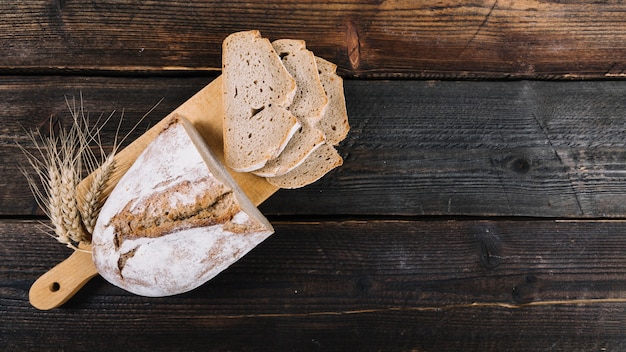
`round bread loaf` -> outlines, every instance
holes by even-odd
[[[196,288],[215,276],[240,258],[273,233],[272,226],[249,200],[213,155],[190,123],[182,117],[175,116],[166,128],[152,141],[120,180],[104,204],[94,230],[92,242],[92,256],[99,273],[109,282],[135,294],[146,296],[166,296],[182,293]]]

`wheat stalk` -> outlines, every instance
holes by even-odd
[[[90,128],[89,116],[84,113],[82,94],[77,108],[75,98],[71,102],[66,97],[66,104],[73,118],[71,127],[67,130],[62,129],[55,135],[51,118],[49,135],[45,137],[31,131],[28,135],[39,153],[33,154],[18,144],[25,155],[39,182],[26,168],[22,167],[22,172],[26,177],[30,188],[38,204],[49,218],[51,225],[44,224],[45,228],[52,231],[56,240],[77,251],[79,242],[90,243],[97,219],[104,202],[106,185],[117,166],[115,156],[119,148],[144,119],[157,107],[160,101],[151,108],[122,139],[118,139],[123,116],[123,110],[118,124],[112,149],[108,153],[104,150],[100,134],[102,129],[114,115],[115,111],[103,120],[103,114],[97,120],[94,127]],[[80,193],[78,188],[81,178],[90,174],[90,182],[84,192]],[[95,147],[96,153],[91,148]]]
[[[83,193],[77,192],[77,196],[80,196],[77,209],[79,210],[82,225],[86,231],[86,237],[80,239],[84,242],[90,242],[100,210],[102,207],[104,200],[103,194],[107,183],[115,167],[115,155],[118,148],[117,137],[123,116],[120,119],[115,137],[114,145],[111,152],[107,153],[104,151],[100,137],[100,131],[108,122],[113,116],[115,112],[111,113],[102,123],[101,121],[103,114],[96,122],[93,129],[87,128],[90,124],[88,115],[85,115],[81,97],[81,102],[80,107],[76,107],[74,99],[71,104],[66,98],[66,103],[73,117],[73,124],[76,126],[81,126],[79,136],[79,149],[83,164],[83,174],[91,174],[87,188]],[[95,144],[98,154],[92,151],[91,144]]]

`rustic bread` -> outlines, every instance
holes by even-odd
[[[299,165],[317,148],[325,142],[324,133],[314,125],[322,116],[328,103],[327,97],[319,77],[315,56],[312,52],[306,49],[305,42],[301,40],[280,39],[271,43],[288,71],[295,79],[297,86],[297,91],[292,103],[287,109],[298,119],[301,126],[277,158],[270,160],[261,168],[253,171],[254,174],[265,177],[271,177],[281,175],[293,169]]]
[[[261,168],[268,160],[277,157],[300,126],[297,120],[286,108],[290,106],[296,93],[296,82],[286,69],[269,41],[261,36],[259,31],[248,31],[231,34],[225,39],[223,45],[222,71],[224,118],[224,154],[227,165],[236,171],[247,172]]]
[[[336,65],[322,58],[316,57],[317,65],[321,82],[329,101],[323,117],[316,126],[324,132],[326,139],[326,143],[337,145],[346,137],[350,129],[347,112],[342,78],[336,74]]]
[[[316,181],[333,169],[343,164],[343,160],[334,147],[328,144],[323,144],[312,153],[301,165],[290,171],[280,176],[266,178],[268,182],[278,187],[291,189],[305,186]]]
[[[146,148],[120,180],[104,204],[94,230],[92,245],[93,260],[99,273],[112,284],[139,295],[148,296],[168,296],[192,290],[217,275],[273,233],[272,226],[250,201],[208,148],[198,133],[187,120],[179,116],[173,116],[171,121]]]

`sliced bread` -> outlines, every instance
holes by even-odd
[[[246,117],[242,115],[238,118],[232,118],[233,114],[228,116],[232,117],[229,122],[224,124],[224,153],[226,164],[237,172],[248,172],[256,170],[264,166],[268,161],[277,157],[300,128],[300,124],[290,112],[283,108],[276,106],[268,106],[252,116]],[[235,111],[240,109],[232,109]]]
[[[269,40],[262,37],[259,31],[254,30],[234,33],[228,36],[223,43],[222,69],[224,94],[227,99],[224,101],[225,105],[236,104],[244,104],[253,109],[260,109],[271,104],[286,108],[290,106],[296,93],[297,86],[294,79],[285,68]]]
[[[316,181],[333,169],[343,164],[343,160],[334,147],[328,144],[323,144],[312,153],[301,165],[290,171],[280,176],[267,178],[268,182],[278,187],[290,189],[302,187],[312,183]]]
[[[262,168],[251,172],[262,177],[273,177],[282,175],[301,165],[317,148],[324,144],[324,134],[318,129],[314,127],[309,123],[305,123],[294,135],[290,140],[285,148],[277,158],[269,160]]]
[[[320,79],[328,98],[329,102],[323,117],[316,126],[324,132],[326,139],[326,143],[333,145],[338,145],[347,135],[350,129],[347,112],[342,78],[336,72],[336,65],[322,58],[316,57],[316,61],[319,72]]]
[[[336,65],[323,59],[316,57],[319,75],[329,101],[324,114],[315,125],[324,132],[326,141],[322,146],[313,151],[302,164],[282,175],[266,178],[269,183],[282,188],[296,188],[305,186],[317,180],[333,169],[343,164],[343,160],[333,146],[339,144],[347,135],[350,128],[347,113],[343,88],[343,80],[336,73]]]
[[[328,103],[324,88],[320,80],[318,69],[314,53],[306,48],[306,44],[303,40],[281,39],[272,42],[272,46],[278,54],[284,66],[294,79],[297,87],[294,98],[288,109],[296,118],[309,120],[313,122],[318,121],[322,116]]]
[[[263,167],[268,160],[277,157],[300,126],[298,121],[286,108],[290,106],[296,93],[296,82],[286,69],[268,39],[261,37],[260,32],[255,30],[231,34],[223,42],[222,74],[224,117],[224,153],[226,164],[233,169],[240,172],[248,172]]]
[[[287,70],[296,81],[297,91],[292,103],[287,109],[297,118],[302,127],[296,132],[287,145],[277,158],[268,161],[262,168],[253,171],[254,174],[265,177],[272,177],[281,175],[293,169],[299,165],[317,148],[324,143],[325,137],[323,132],[314,125],[324,113],[328,104],[328,99],[320,80],[315,57],[313,53],[306,49],[305,41],[299,40],[282,39],[273,42],[272,44]]]

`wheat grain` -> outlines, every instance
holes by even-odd
[[[63,210],[62,181],[62,172],[59,165],[55,164],[56,156],[54,157],[49,157],[44,165],[44,169],[39,171],[42,175],[47,169],[48,180],[42,180],[44,190],[47,195],[42,201],[53,226],[55,230],[55,234],[59,242],[69,244],[71,239],[69,231],[65,225]],[[56,142],[50,138],[48,141],[49,155],[53,155],[56,148]]]
[[[83,197],[80,209],[83,223],[88,234],[92,234],[96,223],[99,212],[102,207],[103,203],[102,195],[110,176],[115,168],[116,161],[115,163],[114,153],[110,153],[105,159],[98,169],[95,170],[92,174],[91,182]]]
[[[63,222],[64,226],[68,231],[68,235],[72,241],[79,242],[88,239],[88,237],[82,227],[81,217],[78,206],[76,189],[80,179],[77,170],[74,165],[64,165],[61,171],[61,182],[60,186],[62,199],[61,202],[61,212],[63,216]]]

